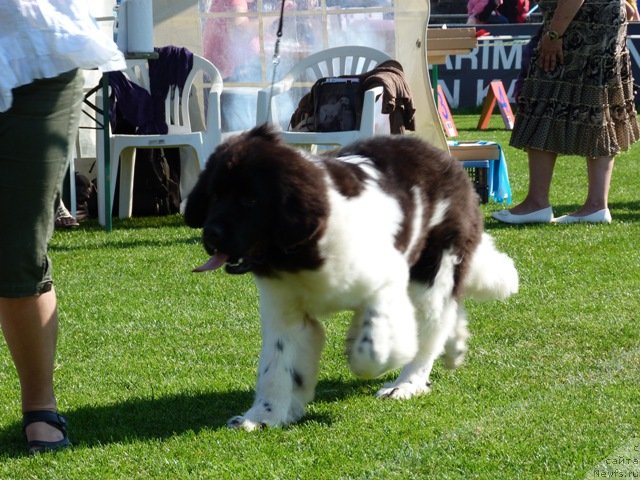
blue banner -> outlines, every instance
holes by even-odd
[[[540,28],[541,24],[510,24],[508,25],[487,25],[477,26],[489,32],[491,36],[478,38],[478,46],[468,54],[447,57],[446,65],[438,65],[438,79],[450,108],[474,108],[480,106],[486,96],[491,80],[502,80],[511,103],[514,103],[514,95],[515,83],[522,66],[523,50],[527,42]],[[640,23],[633,22],[629,24],[627,41],[632,60],[633,75],[636,83],[640,82]]]

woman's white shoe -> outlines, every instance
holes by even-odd
[[[609,209],[602,209],[591,214],[584,216],[577,216],[567,215],[561,216],[555,219],[554,223],[562,224],[583,223],[604,223],[608,224],[611,223],[612,219]]]
[[[525,214],[514,214],[507,210],[503,210],[491,213],[493,218],[502,222],[512,224],[544,223],[550,223],[554,220],[552,207],[550,206],[539,210]]]

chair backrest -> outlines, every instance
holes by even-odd
[[[192,128],[189,110],[190,105],[189,99],[195,84],[200,92],[208,85],[207,91],[214,90],[221,94],[223,86],[222,76],[216,67],[208,60],[194,53],[192,68],[179,95],[176,95],[174,90],[170,88],[165,99],[165,118],[169,134],[192,132]],[[124,73],[131,81],[150,91],[149,67],[147,60],[131,60],[127,62],[128,66]]]
[[[367,46],[342,46],[319,51],[306,57],[292,67],[283,78],[270,88],[265,88],[258,93],[257,117],[257,123],[272,122],[285,124],[301,98],[319,78],[346,75],[358,75],[371,70],[379,64],[392,58],[384,52]],[[276,101],[277,96],[287,91],[286,97]],[[279,103],[282,107],[284,118],[280,117]]]
[[[165,113],[167,117],[167,125],[170,125],[170,132],[175,131],[192,131],[192,125],[190,124],[189,105],[189,98],[192,94],[194,85],[198,86],[198,91],[202,92],[207,84],[211,86],[206,91],[214,90],[221,94],[223,87],[222,76],[216,67],[208,60],[200,56],[194,54],[193,59],[193,67],[185,82],[185,85],[181,95],[173,98],[169,94],[165,100]]]
[[[319,51],[303,59],[291,68],[282,81],[289,82],[313,83],[318,79],[324,77],[334,77],[342,75],[358,75],[371,70],[381,63],[392,58],[380,50],[364,46],[342,46]]]

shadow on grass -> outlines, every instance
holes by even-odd
[[[153,247],[171,247],[179,244],[199,246],[202,244],[201,233],[195,233],[185,238],[164,238],[160,236],[153,239],[119,240],[109,240],[105,242],[91,244],[63,245],[52,243],[49,248],[51,252],[93,251],[105,249],[120,250],[127,250],[144,247],[146,248]]]
[[[609,207],[614,221],[635,222],[640,222],[640,201],[633,201],[631,202],[610,202]],[[556,204],[553,206],[554,214],[556,217],[574,212],[580,208],[582,204],[574,203],[569,204]]]
[[[166,214],[168,215],[146,216],[137,216],[125,219],[121,219],[116,216],[112,219],[112,226],[113,230],[137,230],[153,228],[173,228],[177,229],[186,227],[182,214]],[[105,231],[105,228],[99,224],[97,218],[90,218],[81,222],[81,229],[89,231]]]
[[[477,140],[489,140],[485,138],[496,132],[507,132],[508,130],[503,126],[496,126],[498,127],[491,126],[485,129],[480,130],[476,125],[476,127],[470,126],[472,127],[457,127],[458,132],[464,132],[473,133],[477,138]],[[462,141],[468,141],[467,139]]]
[[[188,432],[197,432],[202,430],[227,428],[226,423],[228,419],[245,411],[250,407],[253,400],[253,391],[237,391],[230,391],[172,395],[158,398],[135,398],[109,405],[87,406],[63,412],[69,421],[69,435],[73,444],[78,447],[91,447],[113,443],[121,443],[149,439],[165,439]],[[355,395],[370,395],[374,390],[374,382],[356,380],[346,381],[324,380],[318,383],[316,401],[335,401]],[[19,422],[0,429],[0,459],[26,456],[26,445]],[[333,421],[328,416],[317,414],[311,414],[304,417],[299,424],[311,422],[329,425]],[[377,380],[375,386],[380,386]]]

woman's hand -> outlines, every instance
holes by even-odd
[[[561,38],[555,39],[551,39],[548,35],[543,34],[538,47],[538,52],[539,56],[538,61],[538,65],[546,72],[550,72],[556,69],[560,65],[564,64],[563,49],[563,41]]]
[[[568,29],[576,14],[583,4],[585,0],[558,0],[557,5],[549,24],[545,26],[546,30],[539,43],[538,52],[539,53],[538,64],[545,72],[551,72],[564,63],[563,50],[563,42],[562,37]]]

